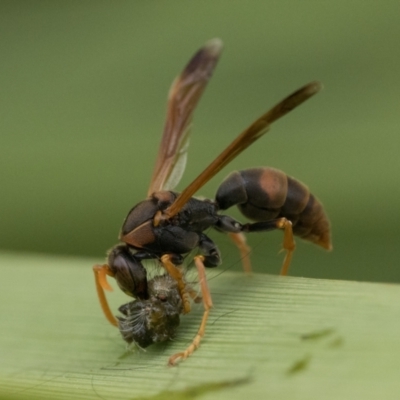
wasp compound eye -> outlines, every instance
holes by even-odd
[[[111,270],[118,285],[122,291],[130,296],[140,299],[148,299],[147,286],[147,274],[145,269],[139,259],[134,256],[126,245],[119,245],[112,249],[108,256],[108,262]]]

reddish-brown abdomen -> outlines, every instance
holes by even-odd
[[[249,169],[232,173],[221,185],[217,192],[216,199],[221,209],[226,209],[236,204],[244,215],[248,218],[255,221],[267,221],[272,219],[284,217],[292,222],[294,234],[327,249],[331,249],[330,230],[330,223],[322,205],[303,183],[274,168],[263,167]]]

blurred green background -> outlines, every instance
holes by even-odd
[[[291,271],[293,275],[328,278],[399,282],[399,200],[400,50],[400,1],[220,1],[95,1],[1,1],[0,6],[0,175],[1,179],[0,246],[4,251],[35,252],[94,257],[101,261],[107,249],[115,243],[121,223],[129,209],[145,196],[163,126],[167,92],[172,81],[195,51],[210,38],[219,37],[226,43],[222,59],[196,113],[188,165],[179,190],[185,186],[245,127],[274,103],[307,82],[319,78],[325,85],[324,91],[276,124],[269,134],[234,161],[200,192],[212,198],[219,183],[231,170],[262,165],[274,166],[305,182],[323,202],[332,221],[334,252],[328,253],[299,241]],[[282,255],[277,255],[282,237],[280,232],[253,235],[249,240],[254,250],[252,258],[256,270],[273,273],[279,272]],[[224,235],[210,233],[220,246],[224,259],[223,268],[241,268],[237,251]]]

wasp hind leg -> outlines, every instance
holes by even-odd
[[[283,245],[283,250],[287,251],[283,262],[280,273],[282,275],[287,275],[296,245],[294,239],[291,221],[283,217],[263,222],[259,222],[248,224],[243,225],[243,231],[248,232],[267,231],[277,229],[282,229],[284,232]]]
[[[246,274],[250,275],[252,271],[250,256],[251,249],[247,244],[245,235],[241,232],[237,233],[229,232],[228,235],[237,247],[240,253],[243,269]]]
[[[106,277],[109,276],[114,276],[108,264],[104,264],[102,265],[94,265],[93,268],[95,279],[97,293],[101,307],[105,316],[110,323],[114,326],[118,326],[118,321],[112,313],[107,301],[104,290],[112,291],[112,287],[109,284]]]
[[[208,286],[205,271],[204,256],[196,256],[194,259],[198,274],[199,280],[202,296],[204,311],[201,323],[198,331],[195,337],[190,345],[182,352],[177,353],[171,356],[169,360],[168,364],[172,366],[176,364],[190,356],[200,345],[200,343],[205,334],[206,326],[210,310],[213,306],[211,295]]]

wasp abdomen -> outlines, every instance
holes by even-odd
[[[236,204],[244,216],[255,221],[267,221],[272,219],[284,217],[292,222],[294,234],[327,249],[331,249],[330,230],[330,224],[322,205],[316,197],[310,193],[309,189],[301,182],[276,169],[267,167],[262,167],[233,172],[225,179],[217,191],[216,200],[220,208],[224,210]]]

